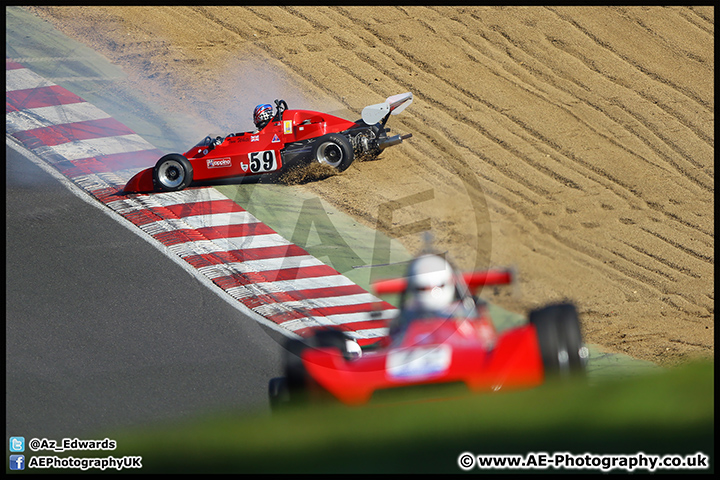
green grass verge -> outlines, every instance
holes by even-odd
[[[407,262],[413,257],[400,242],[363,225],[318,197],[295,186],[256,184],[216,186],[219,191],[237,203],[292,243],[299,246],[367,290],[371,290],[370,283],[378,279],[402,277],[407,271]]]
[[[466,450],[475,454],[526,454],[530,452],[593,454],[691,454],[702,452],[710,457],[710,472],[713,465],[714,419],[713,364],[702,363],[628,378],[613,379],[608,376],[588,384],[552,385],[525,391],[488,394],[470,394],[460,387],[442,389],[443,401],[421,400],[408,394],[386,395],[381,402],[354,408],[333,404],[325,404],[293,409],[273,415],[262,413],[252,416],[224,412],[186,423],[169,425],[158,424],[140,429],[109,434],[119,445],[113,456],[142,455],[143,473],[157,472],[200,473],[216,472],[257,473],[371,473],[392,472],[417,473],[462,472],[457,463],[458,456]]]

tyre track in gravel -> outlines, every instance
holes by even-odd
[[[600,41],[586,29],[578,25],[577,21],[560,14],[554,10],[550,9],[562,19],[572,25],[602,48],[606,49],[621,60],[651,79],[676,91],[682,96],[696,102],[701,109],[708,109],[711,113],[714,109],[713,106],[692,92],[675,85],[670,81],[650,72],[644,67],[616,52],[605,43]],[[669,116],[690,131],[708,145],[708,154],[711,155],[711,149],[715,146],[711,131],[703,131],[699,126],[693,125],[686,115],[666,104],[659,98],[634,91],[649,104],[661,109]],[[625,106],[619,105],[623,110],[675,152],[692,166],[698,168],[703,168],[707,166],[693,160],[692,156],[681,147],[662,133],[662,130],[643,117],[641,111],[635,112]],[[662,153],[660,148],[652,146],[650,142],[646,142],[656,153],[660,155],[678,171],[702,187],[711,192],[713,191],[713,177],[699,179],[692,176],[689,168],[683,168],[666,154]],[[620,79],[613,79],[599,69],[593,66],[591,61],[587,55],[581,55],[566,47],[565,52],[576,57],[601,76],[627,90],[632,90],[628,84]],[[631,131],[630,133],[644,140],[641,134]],[[566,43],[556,41],[560,48]],[[707,74],[712,75],[712,69],[708,69]]]
[[[656,73],[642,66],[639,62],[620,52],[615,48],[611,42],[604,41],[599,37],[591,32],[590,27],[583,26],[578,19],[585,17],[590,9],[574,9],[571,7],[565,9],[572,11],[572,17],[566,14],[560,13],[559,9],[547,8],[560,18],[571,25],[593,41],[601,48],[608,51],[653,80],[668,86],[682,95],[690,98],[704,108],[713,108],[713,105],[698,94],[687,88],[684,88],[665,76]],[[616,12],[622,12],[613,20],[618,21],[622,19],[627,20],[628,16],[622,14],[623,8],[610,7]],[[636,19],[629,20],[645,29],[652,35],[658,35]],[[621,30],[622,27],[615,25],[615,30]]]
[[[656,146],[637,131],[629,126],[626,121],[611,112],[609,108],[600,104],[597,95],[592,94],[592,89],[578,80],[566,74],[560,69],[546,62],[537,67],[532,68],[532,76],[542,78],[549,85],[580,100],[586,105],[596,110],[629,134],[637,138],[677,170],[702,187],[709,191],[713,189],[712,179],[705,176],[701,178],[695,178],[689,168],[683,168],[677,160],[672,159],[670,154],[663,152],[662,146]],[[637,113],[622,104],[610,104],[609,107],[617,107],[663,141],[669,149],[673,150],[694,167],[702,168],[704,166],[693,160],[692,156],[682,151]],[[545,36],[549,43],[560,51],[576,58],[592,71],[612,82],[601,70],[594,66],[590,56],[570,47],[568,43],[556,37]],[[654,166],[658,166],[646,157],[627,147],[610,136],[603,133],[599,128],[595,128],[579,116],[572,113],[571,109],[566,109],[576,120],[615,146],[624,150],[629,153]],[[712,147],[713,143],[708,134],[681,118],[679,112],[673,111],[653,98],[645,98],[648,102],[656,105],[675,118],[684,126]],[[516,48],[523,53],[523,60],[517,59],[518,64],[524,64],[529,60],[536,60],[533,53],[511,39],[506,35],[502,36]],[[558,79],[565,81],[578,88],[572,89],[561,85]],[[628,86],[613,82],[624,90]],[[592,95],[595,99],[584,98]],[[549,69],[550,74],[542,70]],[[525,78],[532,78],[529,74]],[[477,44],[471,46],[478,48]],[[513,53],[513,57],[518,55]],[[484,38],[489,41],[488,37]]]

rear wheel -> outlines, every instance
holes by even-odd
[[[328,165],[339,171],[344,171],[350,166],[354,159],[354,153],[353,148],[350,142],[344,135],[333,133],[322,136],[317,139],[314,144],[311,156],[314,161],[319,163]]]
[[[157,188],[162,191],[177,191],[185,188],[192,182],[193,172],[192,166],[188,160],[182,155],[178,154],[169,154],[162,157],[156,164],[153,170],[153,179]]]
[[[577,311],[575,306],[571,304],[558,304],[549,306],[530,312],[529,323],[535,326],[542,357],[546,378],[551,379],[564,379],[584,376],[587,357],[587,349],[583,344]]]

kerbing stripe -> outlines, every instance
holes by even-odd
[[[323,264],[321,265],[295,268],[274,270],[270,270],[259,272],[243,272],[215,278],[214,282],[223,288],[227,288],[238,285],[242,285],[273,282],[303,278],[327,277],[334,274],[340,276],[338,272],[328,265]]]
[[[103,119],[110,117],[107,113],[98,108],[92,104],[84,102],[68,105],[64,105],[62,109],[55,106],[34,108],[11,112],[6,114],[7,133],[12,134],[17,132],[49,127],[55,125]]]
[[[183,204],[163,205],[163,209],[179,218],[186,218],[202,216],[229,214],[240,214],[247,215],[247,223],[254,223],[258,220],[241,207],[228,199],[223,200],[199,201]]]
[[[73,180],[78,177],[94,174],[116,173],[119,177],[129,179],[142,169],[147,168],[147,164],[152,162],[158,158],[161,152],[154,150],[145,150],[145,151],[107,155],[102,155],[76,160],[72,162],[64,161],[58,161],[55,166],[66,176]]]
[[[32,71],[26,68],[22,68],[20,69],[16,69],[6,70],[6,93],[21,90],[37,90],[45,87],[56,86],[55,84]]]
[[[199,268],[198,270],[206,276],[211,279],[227,276],[239,273],[263,272],[284,269],[290,269],[309,266],[325,265],[315,257],[308,254],[303,256],[283,257],[260,260],[253,260],[242,262],[237,262],[222,264]]]
[[[20,63],[18,63],[19,59],[12,59],[14,60],[8,59],[6,57],[6,70],[21,69],[26,67]]]
[[[143,169],[155,163],[162,155],[162,151],[154,149],[148,150],[129,152],[123,152],[112,154],[108,154],[76,160],[76,165],[81,165],[92,164],[96,172],[111,171],[115,171],[132,168],[139,169]]]
[[[334,313],[340,315],[350,313],[358,313],[356,307],[364,304],[363,312],[371,312],[373,304],[380,300],[368,293],[361,294],[332,297],[309,299],[295,301],[281,302],[260,306],[254,309],[264,316],[269,316],[273,311],[279,307],[284,309],[313,314],[312,312],[329,314]],[[354,309],[349,311],[333,312],[333,307],[341,307],[346,310],[349,306]],[[363,313],[366,317],[368,313]]]
[[[32,149],[42,146],[56,146],[74,141],[90,140],[134,134],[134,132],[124,125],[113,118],[106,118],[98,120],[92,120],[49,126],[26,131],[16,132],[13,136]]]
[[[216,227],[236,225],[243,225],[260,222],[259,220],[248,212],[243,211],[241,212],[189,215],[183,216],[179,219],[171,219],[150,223],[143,226],[144,230],[152,235],[153,230],[157,232],[183,229],[192,229],[196,230],[205,227]]]
[[[166,246],[175,245],[201,239],[208,240],[213,240],[221,238],[274,234],[276,232],[266,225],[259,222],[258,223],[234,225],[215,227],[207,227],[195,229],[188,229],[174,230],[165,232],[155,233],[154,236]]]
[[[102,155],[109,155],[117,153],[125,153],[151,149],[155,148],[140,136],[136,134],[129,134],[114,137],[100,138],[72,141],[58,145],[52,146],[44,146],[33,149],[35,153],[45,158],[49,161],[54,164],[59,161],[54,155],[70,161]]]
[[[39,88],[31,88],[20,90],[6,92],[6,112],[42,107],[62,105],[68,105],[74,103],[86,102],[85,100],[60,86],[56,85],[52,85]]]
[[[255,308],[268,303],[275,303],[296,300],[307,300],[307,299],[367,293],[362,287],[352,284],[352,285],[328,287],[314,289],[283,292],[282,296],[274,294],[261,295],[248,300],[244,303],[251,308]]]
[[[158,193],[152,195],[153,200],[158,202],[160,205],[168,207],[173,205],[217,201],[231,201],[224,195],[218,191],[213,189],[198,189],[196,190],[185,190],[174,192]],[[235,204],[236,208],[241,208],[239,205]]]
[[[207,189],[197,190],[191,189],[174,192],[158,193],[151,195],[145,195],[128,198],[107,203],[108,206],[119,213],[123,214],[135,210],[148,209],[158,207],[168,207],[179,206],[183,209],[187,209],[191,205],[197,205],[195,207],[217,201],[219,205],[227,205],[229,209],[231,204],[239,211],[244,209],[214,189]]]
[[[225,252],[231,250],[241,250],[283,245],[288,245],[291,243],[277,234],[269,234],[252,237],[236,237],[217,239],[210,241],[203,241],[189,242],[169,247],[170,250],[182,257],[193,255],[199,255],[218,252]]]
[[[205,266],[241,261],[264,259],[272,258],[280,256],[285,257],[301,255],[306,255],[307,253],[304,249],[293,244],[281,245],[257,248],[248,250],[236,250],[216,252],[210,254],[190,255],[185,257],[185,261],[198,268]]]
[[[292,319],[299,319],[305,317],[332,317],[336,319],[337,323],[344,323],[343,318],[355,318],[347,316],[354,315],[358,315],[363,319],[369,319],[373,317],[373,312],[378,310],[382,302],[378,299],[372,302],[360,303],[350,303],[333,306],[318,308],[302,308],[298,305],[286,305],[280,302],[273,304],[267,304],[260,307],[254,308],[254,310],[271,320],[275,321],[279,324]]]
[[[163,206],[153,206],[146,208],[140,208],[130,205],[113,202],[111,207],[128,218],[132,218],[132,221],[138,225],[150,224],[163,219],[181,219],[196,216],[227,214],[237,214],[241,215],[238,219],[244,219],[246,224],[257,223],[252,221],[254,217],[230,200],[223,201],[199,202],[194,203],[171,205],[167,207]],[[177,228],[188,228],[181,225]],[[146,207],[145,204],[139,207]]]
[[[345,286],[353,284],[347,277],[340,275],[329,275],[331,276],[312,278],[303,278],[263,283],[259,283],[237,287],[227,288],[227,292],[236,294],[238,298],[285,292],[295,290],[309,290],[319,288],[325,288],[331,286]]]

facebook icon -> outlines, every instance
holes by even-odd
[[[25,462],[24,455],[11,455],[10,458],[10,470],[24,470],[25,466]]]

